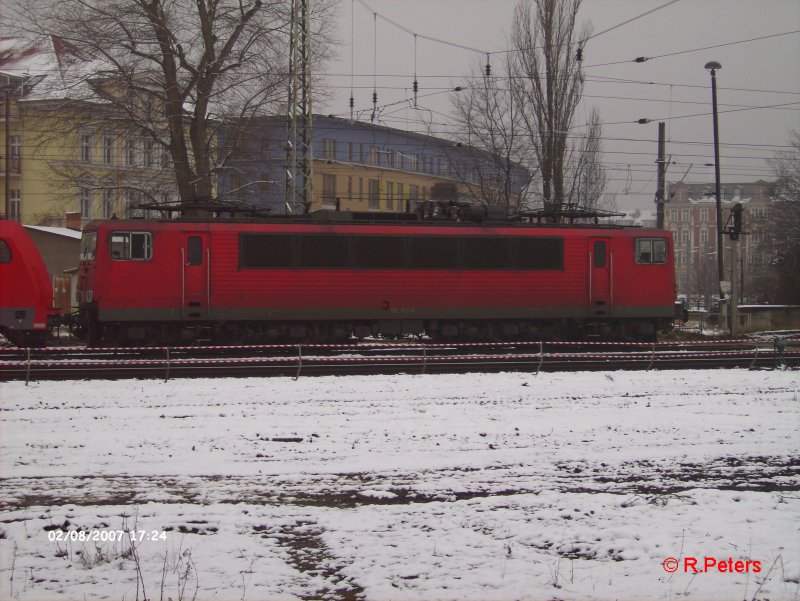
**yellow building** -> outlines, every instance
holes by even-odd
[[[125,217],[140,202],[164,202],[174,198],[173,176],[167,155],[154,141],[118,124],[106,103],[94,93],[88,80],[80,88],[64,86],[59,72],[76,60],[69,45],[54,36],[38,42],[25,42],[15,38],[0,38],[0,85],[4,85],[4,117],[0,139],[8,150],[3,152],[0,167],[4,183],[0,212],[23,223],[38,225],[63,225],[65,212],[79,212],[83,222],[96,218]]]

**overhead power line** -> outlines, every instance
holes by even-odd
[[[437,43],[488,56],[495,54],[505,54],[515,52],[545,48],[542,46],[538,46],[528,49],[529,48],[518,49],[520,48],[492,51],[488,51],[466,45],[419,33],[381,14],[366,3],[365,0],[357,0],[362,6],[377,18],[379,18],[400,30],[410,35]],[[593,39],[608,33],[644,17],[654,13],[680,1],[681,0],[671,0],[666,3],[608,28],[589,37],[586,41]],[[580,42],[571,42],[572,46]]]
[[[657,59],[685,54],[712,49],[747,43],[800,33],[800,29],[792,31],[767,35],[743,40],[718,44],[699,48],[677,51],[648,57],[642,56],[632,59],[589,65],[584,66],[584,69],[621,64],[632,63],[642,63]]]

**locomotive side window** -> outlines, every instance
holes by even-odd
[[[516,244],[517,248],[516,267],[520,269],[547,270],[564,270],[564,238],[546,238],[532,237],[530,238],[516,238]]]
[[[189,266],[195,266],[202,265],[203,261],[203,257],[202,238],[199,236],[191,236],[188,238],[187,249],[187,262]]]
[[[239,237],[239,269],[257,268],[278,269],[298,268],[359,269],[456,269],[483,270],[564,270],[564,238],[478,236],[439,236],[331,235],[309,234],[283,235],[252,233],[241,233]]]
[[[152,256],[152,240],[150,232],[112,232],[110,245],[112,260],[143,261],[149,260]]]
[[[662,264],[666,263],[667,257],[667,241],[663,238],[640,238],[635,240],[635,255],[636,263],[641,264]]]
[[[80,255],[80,260],[94,260],[96,251],[97,232],[85,232],[81,238]]]
[[[422,236],[409,238],[410,267],[417,269],[458,269],[458,239],[451,237],[441,237]]]
[[[402,268],[404,264],[404,238],[397,236],[359,236],[354,238],[355,246],[355,267],[362,269],[393,269]]]
[[[0,263],[11,263],[11,250],[5,240],[0,240]]]
[[[349,263],[349,240],[347,236],[324,235],[315,235],[311,236],[299,236],[298,256],[297,267],[302,268],[347,268]]]
[[[288,268],[292,267],[293,245],[294,236],[278,236],[259,234],[239,234],[239,268]]]
[[[511,239],[499,237],[476,237],[474,238],[464,238],[464,268],[469,269],[483,269],[487,270],[498,269],[509,269],[511,265]]]

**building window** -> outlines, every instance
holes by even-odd
[[[690,209],[682,209],[681,212],[681,219],[683,223],[689,223],[690,221],[691,214],[690,213]]]
[[[142,158],[142,163],[145,168],[152,168],[154,164],[154,144],[153,140],[145,137],[142,141],[142,151],[143,149]]]
[[[91,154],[92,140],[92,136],[88,134],[82,134],[80,137],[80,161],[85,162],[91,162],[92,157]]]
[[[109,189],[107,188],[103,190],[102,203],[102,219],[110,219],[114,214],[114,209],[115,193],[114,189]]]
[[[136,146],[134,140],[130,137],[125,137],[123,144],[123,164],[126,166],[134,166],[136,161]]]
[[[335,203],[336,199],[336,176],[332,174],[323,174],[323,205],[331,205]]]
[[[409,170],[412,171],[418,171],[419,159],[419,155],[415,154],[413,154],[409,156]]]
[[[354,161],[354,143],[352,142],[348,142],[348,159],[349,163]]]
[[[405,210],[405,206],[403,201],[405,196],[404,183],[397,183],[396,187],[397,205],[397,210],[401,211]]]
[[[78,193],[79,201],[79,211],[82,217],[88,219],[92,219],[92,192],[91,188],[85,186],[81,186]]]
[[[110,165],[114,163],[114,141],[113,137],[109,136],[105,136],[103,139],[103,163]]]
[[[394,200],[395,184],[392,182],[387,182],[386,186],[387,206],[387,210],[392,211],[394,210]]]
[[[708,242],[708,230],[706,229],[701,229],[700,232],[700,244],[704,244]]]
[[[683,245],[687,245],[689,244],[690,236],[690,231],[688,230],[682,230],[681,235],[681,241]]]
[[[8,218],[15,221],[21,221],[21,190],[17,189],[11,189],[9,192],[9,213]]]
[[[392,150],[388,150],[386,151],[387,159],[387,167],[393,168],[396,167],[396,153]]]
[[[703,223],[708,221],[708,208],[701,208],[700,211],[700,219]]]
[[[373,179],[368,180],[368,208],[376,210],[380,208],[380,184],[379,180]]]
[[[669,214],[669,218],[671,222],[677,222],[678,220],[678,210],[676,209],[670,209]]]
[[[142,216],[143,214],[138,207],[140,200],[140,194],[139,190],[128,188],[126,188],[124,192],[124,204],[128,216]]]
[[[10,162],[9,167],[11,172],[16,173],[21,173],[21,164],[22,144],[20,135],[12,135],[9,137],[10,149]]]
[[[376,146],[370,146],[369,151],[368,159],[368,163],[374,165],[379,165],[378,150]]]
[[[323,141],[324,146],[323,150],[324,158],[327,159],[332,160],[336,158],[336,139],[326,138]]]

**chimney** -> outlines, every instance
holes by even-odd
[[[66,228],[78,231],[82,231],[81,218],[81,212],[66,212],[65,215],[65,224]]]

